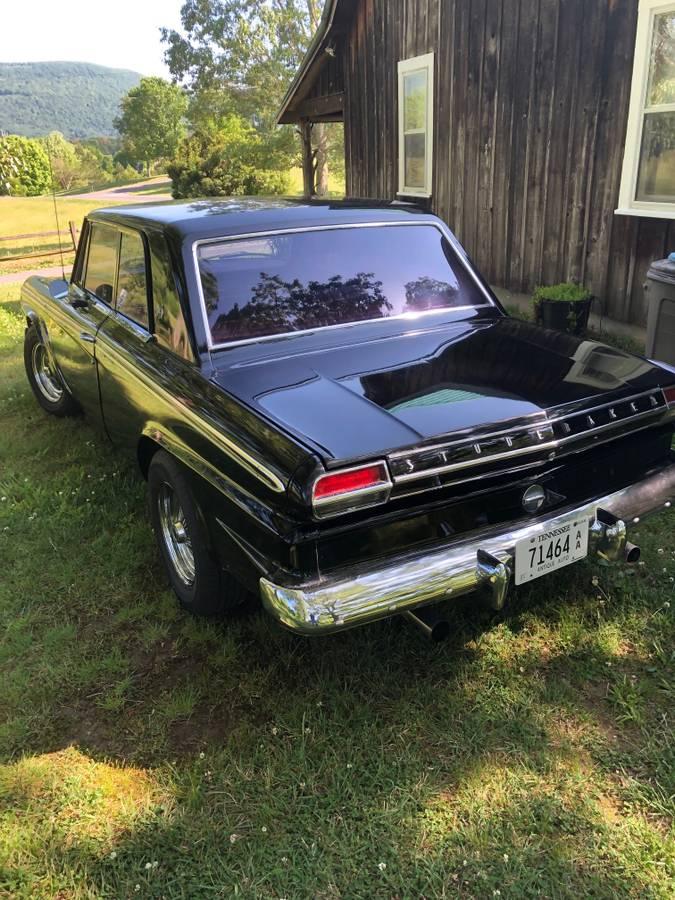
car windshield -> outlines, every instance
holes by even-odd
[[[443,233],[433,225],[377,226],[290,232],[231,240],[210,241],[198,245],[197,256],[212,343],[218,345],[228,342],[408,314],[412,316],[433,310],[484,305],[487,301]]]

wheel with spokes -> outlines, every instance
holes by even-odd
[[[78,406],[66,388],[59,373],[56,369],[49,351],[35,325],[31,325],[26,331],[24,342],[24,360],[27,377],[37,401],[45,411],[57,416],[67,416],[77,414]]]
[[[209,540],[207,530],[193,494],[186,471],[180,463],[167,452],[160,450],[153,456],[148,473],[148,483],[151,519],[161,554],[170,582],[182,605],[193,614],[212,616],[240,603],[244,593],[228,572],[224,571],[209,549]]]
[[[184,511],[181,506],[175,490],[169,483],[163,482],[159,487],[157,500],[161,537],[164,543],[173,568],[176,574],[183,584],[189,587],[194,583],[195,575],[195,562],[193,549]]]

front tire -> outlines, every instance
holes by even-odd
[[[36,326],[32,324],[26,331],[24,341],[24,361],[27,377],[32,390],[39,404],[46,412],[59,417],[76,415],[79,411],[77,404],[68,391],[60,375],[55,369],[50,358],[49,352]]]
[[[184,468],[167,452],[160,450],[152,458],[148,473],[148,484],[151,520],[162,558],[170,583],[182,606],[194,615],[215,616],[240,603],[244,593],[229,573],[223,571],[217,560],[210,554],[208,533],[193,494]]]

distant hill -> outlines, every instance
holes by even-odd
[[[119,101],[126,92],[140,81],[141,75],[129,70],[115,69],[88,63],[67,62],[0,63],[0,131],[29,136],[40,136],[57,129],[70,139],[114,135],[113,119],[118,113]]]

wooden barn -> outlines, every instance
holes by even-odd
[[[313,192],[310,154],[313,122],[344,122],[347,195],[366,198],[422,198],[451,226],[491,283],[519,292],[565,280],[584,282],[604,302],[605,314],[622,321],[644,322],[643,281],[648,264],[675,248],[675,3],[662,0],[327,0],[319,30],[284,99],[278,121],[299,124],[305,139],[305,191]]]

